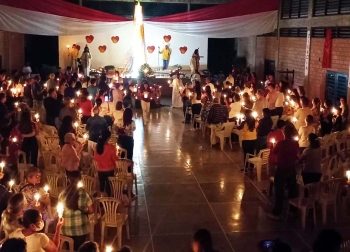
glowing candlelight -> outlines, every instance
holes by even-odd
[[[241,105],[244,106],[245,104],[245,102],[241,102]]]
[[[112,252],[113,250],[112,246],[106,246],[106,252]]]
[[[252,114],[253,117],[256,118],[257,118],[258,115],[256,111],[253,111]]]
[[[9,189],[10,193],[12,191],[12,187],[14,184],[15,183],[14,180],[10,180],[9,183],[10,188]]]
[[[34,205],[39,206],[40,193],[39,195],[37,192],[34,196],[35,201],[36,199],[36,204]]]
[[[334,114],[338,111],[334,108],[332,110],[333,115]]]
[[[144,93],[144,98],[148,98],[148,93]]]
[[[66,45],[67,49],[71,48],[70,47],[70,45]]]
[[[71,103],[74,103],[75,102],[74,99],[71,99]]]
[[[45,89],[47,87],[47,83],[45,83],[44,85]]]
[[[287,100],[290,100],[290,96],[288,94],[286,97]]]
[[[13,80],[9,80],[8,82],[10,86],[11,85],[12,81]]]
[[[17,142],[17,138],[15,137],[13,137],[12,142],[16,143]]]
[[[287,102],[285,102],[285,105],[288,106],[290,104]]]
[[[291,94],[291,90],[287,89],[289,90],[287,90],[288,94]]]
[[[113,84],[111,83],[107,85],[110,87],[108,88],[112,88],[113,86]]]
[[[88,134],[86,132],[83,136],[84,140],[87,140],[88,138]]]
[[[81,93],[82,92],[78,91],[76,93],[77,97],[79,97]]]
[[[180,92],[182,89],[181,85],[179,88]]]
[[[14,103],[15,107],[18,107],[19,103],[17,102]]]
[[[49,186],[47,185],[45,185],[44,188],[45,193],[47,194],[49,189]]]
[[[58,217],[61,218],[63,217],[63,213],[64,209],[63,203],[59,202],[57,205],[57,209]]]
[[[3,173],[3,170],[5,166],[5,162],[3,161],[0,163],[1,173]]]
[[[292,99],[291,104],[293,107],[295,104],[295,103]]]
[[[299,141],[299,137],[297,136],[295,136],[294,139],[295,141]]]
[[[60,89],[59,88],[59,86],[56,86],[56,90]]]
[[[228,95],[224,94],[224,98],[228,97],[226,96]]]
[[[34,116],[37,122],[39,119],[39,114],[37,112]]]
[[[254,101],[256,101],[256,97],[254,96],[252,96],[252,101],[256,102]]]
[[[123,92],[125,96],[127,92],[126,91],[125,89]]]
[[[169,85],[171,82],[171,80],[168,80]]]
[[[233,87],[230,85],[227,87],[230,89]]]
[[[204,90],[205,92],[205,86],[201,88]]]
[[[79,124],[77,121],[74,123],[74,127],[76,127],[76,130],[78,128]]]
[[[92,96],[90,94],[88,97],[89,100],[92,100]]]
[[[243,92],[239,92],[239,95],[242,96],[243,94]]]
[[[78,188],[82,188],[83,186],[83,184],[80,180],[77,185]]]
[[[137,87],[134,87],[133,90],[133,92],[137,92]]]
[[[292,118],[293,123],[296,123],[297,122],[297,118],[295,117]]]
[[[276,142],[275,138],[273,138],[269,141],[273,144],[277,143]]]
[[[189,96],[191,97],[192,96],[192,92],[189,92]]]
[[[350,170],[347,170],[346,173],[346,177],[348,178],[348,182],[350,182]]]
[[[81,114],[82,114],[82,109],[78,109],[78,113]]]

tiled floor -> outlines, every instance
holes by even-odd
[[[321,212],[318,210],[318,223],[317,228],[313,228],[311,215],[309,216],[306,231],[301,231],[299,218],[278,222],[266,218],[266,211],[271,211],[271,203],[262,192],[268,187],[267,176],[263,168],[263,182],[258,182],[254,174],[243,175],[240,171],[242,164],[242,155],[236,143],[232,151],[226,146],[225,151],[221,151],[218,146],[210,147],[208,138],[203,139],[199,131],[190,131],[190,126],[182,124],[182,114],[181,109],[162,108],[151,112],[151,121],[145,128],[142,124],[140,110],[136,114],[135,148],[134,152],[135,170],[138,176],[139,190],[137,215],[135,215],[135,206],[131,210],[131,240],[123,239],[123,243],[130,246],[137,252],[190,251],[191,238],[193,233],[200,228],[206,228],[212,232],[216,250],[221,251],[252,252],[257,251],[257,242],[263,239],[274,239],[279,238],[292,246],[294,252],[304,252],[309,251],[313,240],[318,231],[322,229],[320,222]],[[350,238],[350,220],[344,215],[339,214],[338,225],[334,223],[332,210],[329,210],[327,227],[336,227],[346,238]]]

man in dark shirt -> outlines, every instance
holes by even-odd
[[[257,128],[257,136],[256,153],[259,153],[260,150],[263,149],[267,148],[267,136],[270,132],[272,128],[273,122],[271,118],[271,113],[269,109],[265,108],[263,110],[263,118],[259,120],[259,124]]]
[[[297,194],[296,173],[295,164],[297,160],[299,151],[299,146],[298,141],[293,140],[293,136],[295,132],[295,129],[293,125],[285,125],[284,131],[285,139],[277,142],[276,146],[272,149],[272,153],[277,156],[277,165],[274,178],[275,204],[272,213],[266,215],[272,219],[279,220],[282,212],[284,199],[285,189],[287,185],[288,191],[288,199],[295,198]],[[294,212],[296,210],[294,206],[290,206],[289,210]]]
[[[57,94],[54,88],[52,88],[48,90],[49,95],[48,97],[44,99],[44,105],[46,112],[46,121],[47,125],[53,126],[56,127],[56,122],[58,119],[60,109],[61,105],[59,101],[57,99]]]
[[[100,109],[96,106],[93,110],[93,112],[94,116],[89,118],[87,121],[86,126],[86,130],[87,130],[89,134],[88,149],[88,153],[92,155],[93,151],[93,144],[97,142],[100,135],[103,131],[108,130],[108,126],[107,122],[104,117],[99,116]]]
[[[219,103],[219,99],[214,97],[213,104],[210,108],[207,121],[211,130],[211,135],[210,139],[211,145],[215,145],[217,143],[215,133],[216,130],[220,130],[222,129],[222,125],[221,125],[224,121],[224,109],[222,105],[220,104]]]
[[[33,78],[29,78],[25,80],[24,89],[24,100],[23,100],[31,109],[33,106],[33,99],[32,90]]]
[[[76,92],[73,86],[74,86],[74,82],[75,81],[72,80],[68,81],[68,86],[69,87],[65,88],[64,93],[64,97],[67,97],[71,99],[74,99],[76,95]]]
[[[46,89],[40,82],[41,80],[39,75],[36,75],[34,78],[34,83],[32,86],[32,93],[34,101],[34,107],[39,109],[42,108],[43,108],[43,103],[44,95],[46,91]]]
[[[6,147],[7,147],[10,135],[10,129],[9,125],[11,121],[11,117],[16,111],[17,110],[13,110],[10,112],[5,104],[7,99],[5,94],[4,93],[0,93],[0,133],[3,138],[3,140],[1,143],[1,154],[5,155],[6,153]]]

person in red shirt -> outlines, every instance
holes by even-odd
[[[275,131],[269,133],[267,137],[267,146],[271,151],[269,157],[269,174],[273,175],[276,167],[277,161],[277,155],[275,155],[272,151],[273,147],[280,141],[285,139],[285,137],[283,133],[283,128],[285,125],[285,121],[281,120],[278,120],[276,125],[277,127]]]
[[[266,215],[272,219],[279,220],[282,212],[284,199],[284,192],[287,184],[289,198],[294,198],[297,196],[296,191],[297,193],[296,176],[296,172],[295,165],[298,158],[299,148],[298,141],[294,140],[293,137],[295,132],[295,128],[291,125],[287,124],[284,128],[284,133],[285,139],[278,142],[272,150],[272,154],[277,155],[277,165],[274,177],[275,203],[272,213]],[[290,211],[297,210],[294,208],[290,207]]]
[[[81,123],[84,124],[86,124],[88,119],[91,117],[91,111],[93,107],[91,100],[87,99],[89,95],[90,94],[86,91],[83,91],[82,94],[81,98],[78,105],[79,105],[79,109],[81,109],[82,113]]]
[[[100,192],[106,192],[110,197],[111,193],[111,190],[109,182],[108,177],[114,177],[114,169],[116,168],[117,154],[115,145],[109,144],[108,142],[111,136],[110,131],[106,130],[101,133],[101,134],[97,142],[94,155],[94,160],[96,161],[99,181],[100,187]]]

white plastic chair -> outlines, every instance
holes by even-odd
[[[239,145],[242,149],[242,135],[241,130],[236,129],[238,128],[233,128],[232,133],[237,135],[239,140]]]
[[[60,184],[65,186],[65,184],[64,182],[62,183],[62,180],[65,180],[65,176],[62,175],[57,173],[47,172],[45,174],[47,182],[49,186],[49,191],[50,197],[57,198],[58,198],[59,194],[63,189],[63,188]]]
[[[347,149],[347,139],[349,135],[348,132],[348,130],[345,130],[341,131],[338,135],[336,140],[337,150],[338,152],[342,150],[343,149]]]
[[[314,224],[316,227],[316,214],[315,209],[317,199],[318,201],[319,193],[320,183],[310,183],[312,184],[308,184],[301,187],[299,197],[297,198],[290,199],[289,202],[287,209],[286,215],[286,219],[287,221],[290,205],[292,205],[301,210],[302,215],[301,216],[302,229],[304,230],[305,228],[307,210],[311,209],[313,210]]]
[[[133,183],[135,184],[135,189],[136,195],[138,194],[137,183],[137,178],[136,174],[133,173],[133,168],[134,164],[133,161],[126,159],[121,159],[116,162],[115,176],[121,179],[126,179],[128,182],[128,195],[129,199],[131,199],[131,195]],[[128,168],[130,168],[130,172],[128,172]]]
[[[127,150],[123,148],[119,147],[117,149],[117,153],[118,159],[127,159]]]
[[[97,179],[98,178],[85,175],[82,175],[82,182],[84,186],[84,189],[93,197],[94,194],[98,192],[96,185],[97,185]]]
[[[74,242],[72,238],[61,235],[60,238],[60,245],[58,249],[58,251],[63,252],[74,252]],[[52,240],[54,237],[54,235],[52,234],[47,234],[50,239]],[[68,245],[68,250],[63,249],[63,245],[66,244]]]
[[[25,152],[21,151],[18,151],[17,161],[17,165],[18,169],[20,183],[24,182],[25,173],[26,173],[28,167],[26,161],[26,156]]]
[[[334,174],[338,172],[338,156],[336,155],[332,155],[334,156],[331,156],[328,162],[328,164],[327,169],[323,175],[322,181],[328,180],[332,179],[333,175]]]
[[[117,245],[118,249],[121,247],[122,243],[122,229],[123,225],[126,225],[127,239],[130,239],[129,227],[128,222],[128,215],[124,213],[118,213],[118,209],[120,205],[123,205],[121,201],[117,199],[105,197],[99,199],[99,203],[102,207],[102,211],[103,215],[102,215],[100,220],[101,222],[101,242],[100,246],[103,247],[105,235],[105,228],[110,227],[118,228],[117,229]]]
[[[276,128],[277,124],[278,119],[279,121],[279,116],[271,116],[272,122],[273,122],[272,126],[271,130],[272,128],[272,130]]]
[[[321,183],[321,191],[320,193],[318,202],[322,205],[322,221],[323,225],[325,225],[327,217],[327,205],[332,204],[334,205],[334,217],[336,223],[337,221],[337,212],[336,214],[337,209],[336,205],[337,205],[338,192],[339,192],[340,185],[344,183],[344,179],[332,179]]]
[[[255,156],[251,154],[248,153],[246,156],[246,162],[245,167],[250,163],[254,165],[254,169],[255,167],[257,170],[257,175],[258,181],[261,181],[261,169],[262,165],[266,165],[267,167],[267,173],[268,171],[268,160],[270,153],[270,149],[263,149],[262,151],[261,149],[257,156]]]
[[[231,150],[232,150],[231,136],[233,127],[235,126],[235,123],[233,122],[227,122],[229,123],[224,123],[222,124],[223,130],[218,131],[214,131],[215,136],[219,137],[220,141],[220,146],[222,151],[224,148],[225,143],[227,138],[228,138]]]

